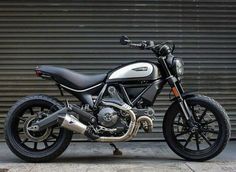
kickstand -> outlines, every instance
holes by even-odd
[[[122,152],[118,149],[114,143],[110,143],[110,147],[111,146],[114,148],[113,155],[122,155]]]

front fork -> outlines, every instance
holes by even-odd
[[[181,84],[180,84],[179,80],[175,79],[177,78],[171,75],[167,79],[169,84],[171,88],[171,90],[177,100],[178,103],[181,109],[182,113],[183,113],[188,125],[193,133],[197,128],[196,121],[194,117],[193,118],[193,114],[188,105],[186,101],[182,96],[182,95],[184,92],[184,91]]]
[[[165,73],[167,77],[168,78],[166,78],[171,88],[172,93],[173,93],[177,100],[182,112],[184,115],[188,125],[190,128],[190,129],[192,132],[197,129],[196,120],[195,120],[191,111],[188,105],[187,104],[186,100],[182,97],[182,95],[184,92],[182,86],[177,78],[171,74],[169,69],[165,61],[165,57],[163,58],[159,58],[159,61],[162,65]]]

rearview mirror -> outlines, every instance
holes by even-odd
[[[131,42],[127,36],[121,36],[120,41],[121,45],[126,45]]]

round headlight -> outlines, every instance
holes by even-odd
[[[173,66],[177,76],[182,76],[184,73],[184,64],[182,59],[180,58],[175,58],[174,61],[174,65]]]

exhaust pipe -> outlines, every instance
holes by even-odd
[[[86,136],[90,139],[94,141],[107,142],[114,142],[127,141],[132,139],[137,133],[141,123],[143,121],[147,122],[149,129],[153,127],[152,120],[147,117],[144,116],[139,118],[138,119],[136,122],[136,116],[129,106],[126,106],[126,104],[122,105],[124,106],[120,106],[118,105],[113,103],[109,103],[109,105],[113,106],[126,111],[127,115],[129,115],[131,120],[127,131],[124,135],[120,136],[108,137],[101,137],[95,134],[93,128],[90,127],[81,122],[76,118],[72,115],[66,114],[58,117],[58,122],[60,126],[69,130],[82,134]]]
[[[136,122],[135,127],[132,133],[132,136],[126,141],[128,141],[134,138],[137,134],[142,122],[147,122],[147,125],[145,131],[150,132],[152,131],[153,127],[153,123],[151,118],[147,116],[142,116],[138,118]]]

